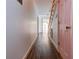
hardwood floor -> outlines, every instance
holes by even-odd
[[[53,45],[49,42],[48,36],[46,34],[40,33],[38,38],[33,48],[26,59],[61,59],[59,55],[57,55],[57,52]]]

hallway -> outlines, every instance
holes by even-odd
[[[6,41],[7,50],[6,48],[7,52],[6,51],[7,55],[6,58],[8,59],[73,59],[73,31],[72,27],[73,29],[72,22],[72,14],[71,7],[72,9],[71,3],[72,5],[71,1],[73,0],[66,0],[68,1],[62,0],[8,0],[7,3],[7,22],[6,27],[7,25],[6,29],[7,33],[6,36],[7,42]],[[61,57],[62,55],[62,58]]]
[[[42,34],[44,33],[40,33],[38,38],[32,50],[26,59],[61,59],[57,54],[57,53],[54,47],[50,42],[48,39],[48,37],[46,33]]]

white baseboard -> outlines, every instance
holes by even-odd
[[[27,57],[28,55],[34,45],[35,41],[36,43],[37,37],[37,35],[34,40],[32,42],[27,51],[23,57],[22,59],[28,58]]]

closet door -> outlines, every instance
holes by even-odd
[[[71,0],[59,0],[58,4],[59,3],[58,5],[59,7],[58,11],[59,9],[59,51],[61,54],[63,58],[64,59],[72,59],[72,40],[73,42],[72,37],[72,9],[71,11],[72,7],[72,6],[71,2],[72,4]]]

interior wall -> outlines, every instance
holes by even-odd
[[[64,59],[73,59],[73,44],[72,40],[73,42],[73,37],[72,36],[74,35],[72,34],[73,32],[72,33],[73,29],[72,20],[73,22],[72,17],[73,19],[72,14],[72,0],[66,0],[68,1],[62,0],[60,0],[59,4],[58,2],[58,6],[59,20],[59,40],[60,44],[59,47],[59,51],[61,55],[63,58]]]
[[[56,10],[54,15],[52,19],[53,20],[52,23],[53,37],[52,41],[56,48],[58,49],[58,6],[56,6]]]
[[[32,15],[33,18],[30,18],[30,19],[26,17],[26,12],[22,9],[25,9],[16,1],[18,0],[7,0],[6,3],[7,3],[6,10],[7,14],[6,18],[7,16],[6,25],[6,59],[23,59],[21,58],[25,55],[23,54],[26,54],[27,51],[34,39],[36,39],[37,33],[37,22],[35,13],[33,17]]]

